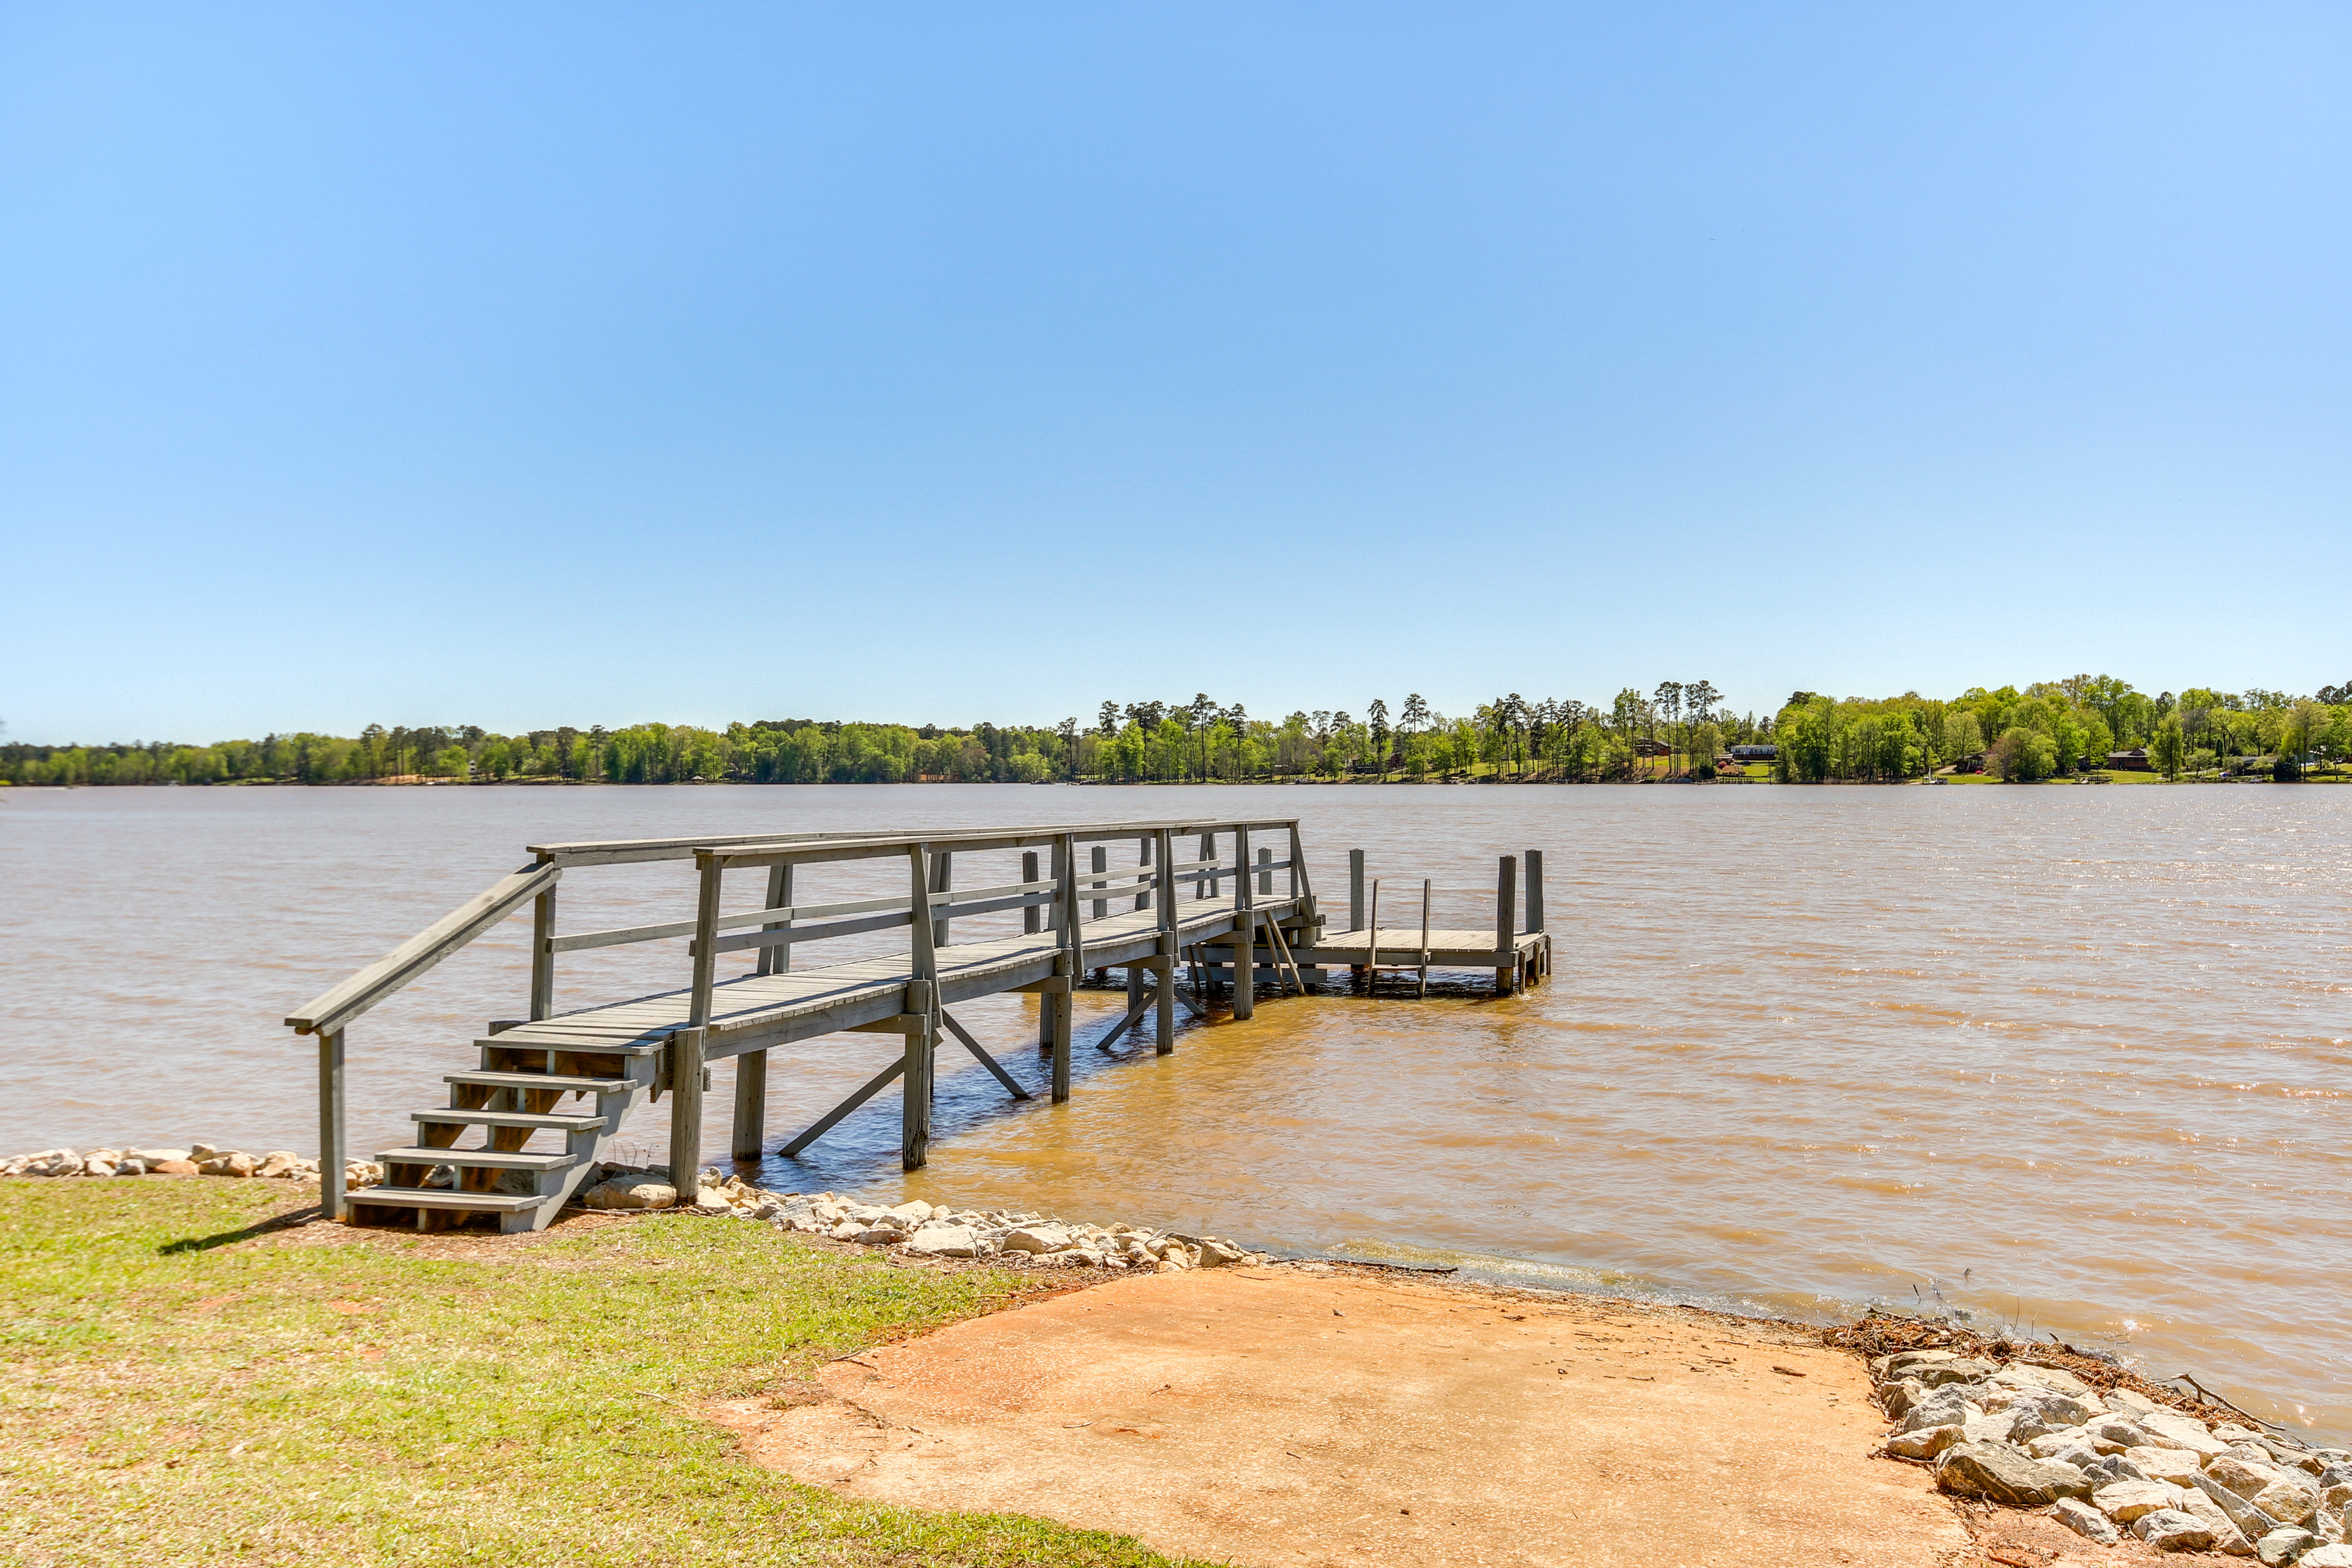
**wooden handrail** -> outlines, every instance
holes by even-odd
[[[368,966],[316,998],[284,1020],[289,1026],[302,1034],[335,1032],[421,975],[509,915],[522,903],[555,885],[562,871],[558,864],[543,862],[518,869]]]

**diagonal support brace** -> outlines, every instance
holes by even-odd
[[[778,1152],[783,1157],[793,1157],[899,1077],[907,1068],[908,1057],[902,1052],[897,1060]]]
[[[1026,1100],[1033,1098],[989,1053],[985,1051],[957,1020],[942,1009],[939,1016],[942,1024],[1000,1082],[1016,1100]]]

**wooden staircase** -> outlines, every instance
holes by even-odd
[[[496,1033],[478,1040],[480,1069],[447,1074],[449,1106],[415,1112],[415,1142],[379,1152],[385,1183],[350,1193],[352,1223],[409,1226],[426,1231],[453,1228],[492,1215],[502,1232],[544,1229],[609,1152],[629,1109],[655,1094],[663,1039],[634,1039],[586,1051],[502,1043]],[[593,1100],[593,1113],[559,1111],[567,1097]],[[452,1173],[448,1186],[429,1185],[436,1169],[446,1167]],[[460,1146],[469,1129],[481,1129],[481,1142]],[[531,1148],[532,1139],[543,1136],[562,1147]]]

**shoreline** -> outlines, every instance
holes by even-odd
[[[1988,1338],[1942,1320],[1874,1314],[1832,1327],[1678,1303],[1489,1282],[1369,1260],[1274,1257],[1162,1229],[905,1204],[885,1208],[828,1194],[769,1193],[712,1171],[691,1205],[573,1207],[549,1231],[420,1233],[322,1224],[312,1183],[71,1181],[61,1191],[110,1215],[225,1200],[269,1212],[189,1257],[269,1253],[511,1270],[534,1260],[595,1255],[736,1256],[981,1288],[946,1318],[832,1358],[766,1396],[723,1395],[695,1409],[735,1435],[740,1455],[853,1500],[972,1513],[1035,1513],[1076,1529],[1137,1535],[1162,1552],[1244,1551],[1243,1561],[1323,1563],[1342,1539],[1412,1562],[1416,1510],[1557,1538],[1546,1563],[1748,1563],[1768,1542],[1862,1545],[1855,1510],[1905,1519],[1900,1549],[1843,1561],[1943,1568],[1956,1545],[2085,1541],[2092,1498],[2137,1520],[2170,1511],[2168,1551],[2221,1540],[2229,1518],[2279,1526],[2246,1496],[2195,1512],[2191,1490],[2252,1479],[2273,1508],[2299,1496],[2284,1473],[2291,1459],[2317,1482],[2310,1521],[2340,1539],[2352,1455],[2268,1440],[2221,1401],[2154,1383],[2097,1353]],[[1629,1523],[1632,1555],[1546,1501],[1493,1509],[1482,1449],[1349,1427],[1368,1398],[1393,1406],[1391,1424],[1476,1427],[1590,1502],[1594,1489],[1708,1487],[1704,1503],[1730,1510],[1661,1560],[1650,1553],[1682,1527]],[[1361,1456],[1316,1476],[1272,1535],[1226,1514],[1196,1460],[1244,1436],[1277,1471],[1334,1443]],[[1069,1488],[1003,1496],[1013,1460],[1076,1443],[1128,1482]],[[2163,1501],[2083,1483],[2069,1462],[2177,1468]],[[2077,1416],[2075,1437],[2116,1439],[2109,1419],[2140,1423],[2161,1454],[2118,1443],[2094,1458],[2066,1453],[2051,1415]],[[1363,1532],[1368,1497],[1415,1488],[1385,1547]],[[405,1296],[380,1294],[333,1308],[364,1316],[404,1310]],[[1584,1423],[1605,1462],[1561,1438],[1561,1422]],[[1736,1520],[1749,1532],[1738,1555],[1714,1555]],[[620,1167],[606,1182],[642,1185],[651,1173]],[[1305,1527],[1318,1555],[1286,1556]],[[814,1473],[844,1451],[855,1461],[836,1476]],[[1024,1230],[1045,1250],[1001,1244]],[[16,1179],[17,1204],[44,1178]],[[1120,1456],[1083,1446],[1118,1437]],[[2015,1436],[2012,1457],[1986,1456]]]

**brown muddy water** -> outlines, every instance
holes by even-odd
[[[1379,874],[1437,879],[1440,923],[1488,924],[1496,855],[1543,848],[1559,973],[1528,997],[1494,1002],[1471,975],[1425,1002],[1323,994],[1261,1002],[1254,1022],[1184,1027],[1174,1057],[1088,1044],[1122,1009],[1110,992],[1082,994],[1077,1089],[1069,1105],[1013,1104],[961,1053],[944,1054],[932,1165],[911,1179],[896,1171],[895,1094],[882,1096],[797,1162],[769,1161],[766,1183],[1003,1204],[1215,1232],[1285,1248],[1455,1262],[1515,1279],[1814,1317],[1875,1301],[1937,1306],[2127,1353],[2160,1377],[2186,1370],[2259,1413],[2340,1436],[2352,1429],[2352,791],[2249,785],[2203,788],[1323,787],[1204,790],[961,787],[0,791],[0,1015],[9,1065],[0,1150],[194,1140],[313,1150],[311,1050],[279,1017],[515,866],[530,841],[860,826],[891,830],[1210,814],[1300,817],[1318,889],[1345,921],[1345,849],[1366,847]],[[351,1030],[352,1135],[362,1152],[405,1137],[404,1112],[444,1101],[437,1075],[467,1065],[478,1025],[521,1011],[528,918],[509,923]],[[773,1053],[772,1147],[879,1067],[886,1037],[843,1035]],[[565,930],[691,914],[688,867],[586,869],[565,879]],[[684,984],[683,943],[565,955],[562,1006]],[[957,1009],[1017,1074],[1039,1084],[1034,1002],[1007,997]],[[657,1160],[667,1135],[660,1106],[632,1118],[625,1140]],[[714,1092],[710,1158],[723,1155],[728,1067]]]

